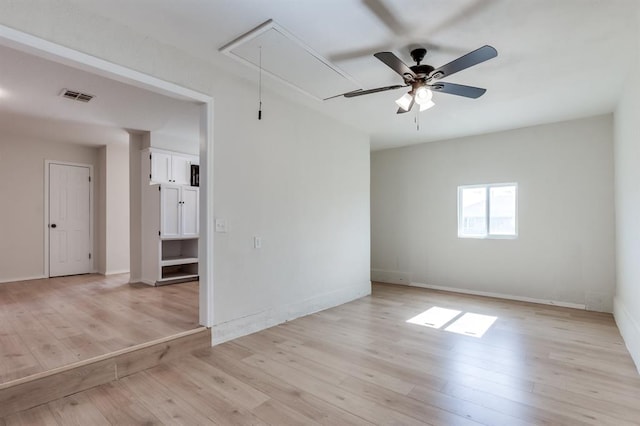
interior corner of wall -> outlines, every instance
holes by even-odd
[[[377,282],[406,285],[411,285],[412,279],[410,272],[401,271],[378,269],[371,269],[371,280]]]
[[[627,348],[635,364],[639,374],[640,374],[640,325],[630,314],[622,300],[617,295],[614,299],[614,318]]]

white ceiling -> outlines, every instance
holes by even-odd
[[[128,143],[129,137],[127,130],[157,132],[187,140],[199,140],[199,112],[197,104],[154,93],[12,49],[0,45],[0,56],[2,63],[0,70],[0,126],[3,132],[56,141],[101,146],[113,143]],[[60,96],[63,89],[75,90],[97,96],[88,103],[73,101]]]
[[[373,150],[552,122],[612,112],[623,89],[623,83],[635,55],[638,1],[632,0],[214,0],[72,0],[78,7],[121,23],[143,34],[179,48],[247,79],[247,84],[257,84],[256,71],[233,60],[219,51],[221,47],[269,19],[273,20],[348,74],[365,89],[401,83],[400,77],[371,55],[376,52],[389,49],[410,64],[409,45],[421,45],[430,49],[424,62],[437,67],[485,44],[493,45],[499,51],[499,57],[449,77],[445,81],[487,88],[487,94],[476,100],[443,94],[434,95],[435,107],[419,115],[420,131],[415,128],[416,113],[397,115],[394,101],[403,91],[379,93],[351,99],[339,98],[323,102],[304,95],[273,79],[265,78],[267,89],[359,128],[371,135]],[[99,103],[79,106],[96,108],[97,125],[142,128],[161,128],[175,107],[161,102],[159,114],[141,118],[137,104],[123,111],[100,110]],[[81,87],[75,81],[58,81],[47,89],[77,88],[91,92],[100,88]],[[92,120],[93,115],[84,111],[77,114],[79,120]],[[140,90],[142,99],[152,95]],[[1,51],[4,73],[5,53]]]

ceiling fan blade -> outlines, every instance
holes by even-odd
[[[329,98],[325,98],[322,100],[328,100],[333,99],[339,97],[345,96],[345,95],[353,93],[362,91],[362,89],[357,89],[357,90],[349,92],[339,94],[328,97]]]
[[[432,85],[428,86],[432,91],[438,92],[456,95],[475,99],[483,95],[486,91],[486,89],[470,86],[456,84],[452,83],[439,82]]]
[[[397,56],[391,52],[378,52],[373,55],[400,75],[406,80],[408,75],[411,79],[415,79],[416,77],[415,73],[401,60]]]
[[[407,110],[402,109],[404,108],[400,108],[397,110],[397,114],[403,114],[408,112],[411,111],[412,108],[415,102],[415,98],[414,97],[411,101]]]
[[[383,2],[382,0],[362,0],[362,3],[377,17],[397,36],[404,36],[407,32],[407,26],[398,20],[387,6]]]
[[[440,67],[432,72],[428,81],[435,81],[448,76],[498,56],[496,49],[488,45],[486,45]]]
[[[394,86],[389,86],[371,89],[365,90],[359,90],[348,92],[343,94],[344,97],[349,98],[364,95],[381,92],[385,91],[394,90],[402,88],[407,87],[407,85],[392,85]]]

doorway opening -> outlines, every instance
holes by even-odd
[[[86,272],[86,266],[63,269],[52,266],[52,259],[75,257],[87,247],[70,248],[70,238],[85,241],[78,229],[69,230],[61,225],[61,216],[47,216],[43,222],[44,211],[50,212],[53,197],[59,202],[64,196],[51,197],[44,183],[45,177],[52,179],[49,169],[42,177],[30,172],[30,179],[40,184],[40,192],[26,196],[28,202],[18,205],[26,219],[39,216],[37,225],[32,227],[29,237],[45,236],[46,244],[41,239],[38,247],[25,243],[24,228],[21,234],[2,233],[12,239],[11,250],[24,259],[27,267],[15,261],[15,268],[1,268],[6,272],[16,272],[0,279],[0,289],[6,292],[0,299],[16,309],[12,324],[0,321],[10,328],[7,341],[0,346],[9,349],[21,367],[6,367],[8,371],[32,374],[27,354],[47,369],[66,364],[74,356],[94,356],[123,338],[109,330],[129,330],[138,336],[143,334],[136,322],[145,323],[155,330],[163,329],[171,334],[171,327],[160,326],[154,319],[171,318],[184,326],[212,326],[212,239],[209,231],[212,227],[213,186],[207,177],[212,176],[212,119],[213,103],[210,97],[54,44],[0,25],[0,49],[12,49],[22,55],[66,66],[72,71],[81,71],[148,94],[149,98],[161,96],[194,106],[197,124],[195,153],[200,159],[200,234],[198,274],[199,282],[156,288],[140,284],[129,284],[129,279],[119,275],[71,275]],[[37,152],[54,152],[44,158],[56,163],[66,163],[58,147],[68,148],[79,143],[78,136],[102,126],[103,130],[120,126],[116,132],[106,133],[110,139],[125,134],[129,152],[138,152],[139,146],[130,143],[130,136],[141,131],[149,131],[149,127],[117,124],[118,111],[114,111],[100,123],[86,123],[86,110],[77,110],[76,121],[64,121],[54,113],[49,116],[30,116],[28,125],[22,110],[4,110],[5,104],[0,109],[0,118],[17,126],[10,140],[0,141],[10,148],[2,151],[3,161],[12,161],[12,155],[19,159],[30,158],[43,174],[42,160],[32,155]],[[90,229],[96,225],[95,217],[100,207],[96,202],[99,194],[89,194],[88,206],[95,209],[89,216],[89,272],[96,272],[97,256],[95,246],[98,235]],[[123,279],[128,290],[139,293],[143,290],[153,290],[157,300],[133,300],[127,295],[102,305],[100,297],[115,295]],[[58,127],[64,127],[66,131],[61,138],[51,139],[51,148],[39,149],[46,145],[40,138]],[[20,142],[28,139],[42,142],[38,147],[19,152]],[[31,328],[35,337],[28,342],[20,341],[21,325]],[[81,157],[95,155],[88,152],[96,148],[84,147],[82,153],[69,155],[71,164]],[[31,298],[20,280],[29,280],[36,296]],[[186,320],[170,312],[189,311],[195,318]],[[46,288],[62,296],[55,301],[44,296]],[[87,327],[86,333],[77,333],[72,327],[80,322]],[[85,164],[90,166],[89,176],[95,189],[95,164]],[[52,335],[60,341],[53,346],[41,339]],[[106,316],[109,312],[129,313],[130,318]],[[15,170],[27,170],[22,162],[16,162]],[[20,303],[30,300],[35,302],[26,309]],[[128,167],[137,162],[139,167],[139,158],[131,157]],[[29,67],[29,74],[37,74],[39,67]],[[107,96],[96,96],[96,107]],[[39,206],[47,196],[49,205],[45,208]],[[132,183],[140,175],[131,172]],[[12,89],[3,79],[3,89]],[[84,199],[78,197],[74,202],[84,204]],[[66,288],[73,297],[65,297]],[[87,296],[81,302],[75,296]],[[15,107],[19,102],[5,103]],[[196,303],[183,303],[188,299]],[[138,257],[146,255],[138,251]]]

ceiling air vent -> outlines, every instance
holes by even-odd
[[[86,103],[90,101],[94,98],[94,95],[66,89],[62,89],[61,96],[65,98],[77,101]]]

